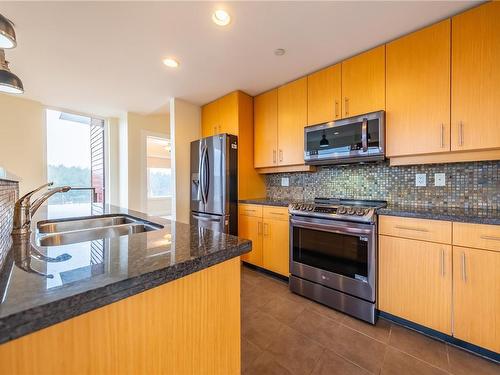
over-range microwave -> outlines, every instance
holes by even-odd
[[[337,164],[376,161],[385,159],[385,111],[379,111],[362,115],[327,123],[305,127],[304,132],[304,160],[306,164],[316,165]]]

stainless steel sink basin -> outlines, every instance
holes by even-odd
[[[131,216],[123,215],[109,215],[84,218],[62,220],[44,221],[37,224],[38,232],[37,242],[39,246],[58,246],[81,242],[85,242],[98,239],[116,237],[157,230],[163,228],[161,225],[139,219]]]
[[[115,215],[111,216],[99,216],[88,218],[48,221],[39,222],[37,226],[39,233],[55,233],[87,229],[100,228],[131,223],[142,223],[142,220],[123,215]]]

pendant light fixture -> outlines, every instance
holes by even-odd
[[[24,88],[22,82],[19,77],[12,73],[8,67],[8,63],[5,59],[5,55],[4,51],[0,48],[0,92],[8,93],[13,94],[21,94],[24,92]]]
[[[13,48],[17,46],[15,31],[12,22],[7,19],[7,18],[0,14],[0,49],[8,49]]]
[[[21,79],[11,72],[8,66],[9,62],[5,60],[5,54],[4,49],[9,49],[17,46],[15,31],[12,22],[0,14],[0,92],[15,94],[21,94],[25,91]]]

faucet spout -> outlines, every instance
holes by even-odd
[[[45,201],[46,201],[52,196],[57,193],[67,192],[67,191],[71,190],[71,187],[67,186],[62,186],[64,187],[57,187],[50,190],[45,193],[34,201],[31,205],[30,215],[32,218],[35,213]]]

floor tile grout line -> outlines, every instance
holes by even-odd
[[[387,345],[390,347],[398,351],[411,357],[432,367],[448,374],[452,374],[451,373],[448,369],[444,369],[431,363],[424,360],[411,354],[412,353],[405,352],[405,351],[391,345]]]

